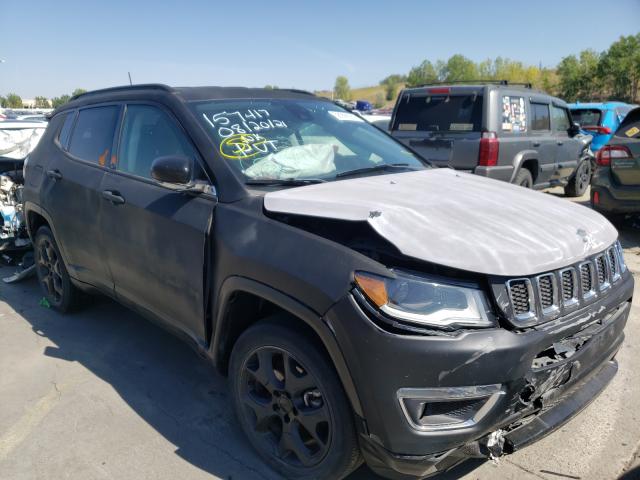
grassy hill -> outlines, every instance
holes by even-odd
[[[359,88],[351,88],[351,100],[365,100],[370,102],[374,105],[381,101],[384,108],[393,107],[395,103],[395,98],[390,101],[385,101],[385,90],[383,86],[378,85],[374,86]],[[325,90],[313,92],[317,95],[328,98],[331,98],[332,92]],[[401,83],[398,88],[398,92],[404,87]]]

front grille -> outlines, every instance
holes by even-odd
[[[570,270],[565,270],[562,274],[562,297],[564,301],[570,300],[573,296],[574,288],[573,276]]]
[[[593,275],[593,267],[591,263],[585,263],[580,266],[581,283],[583,295],[593,290],[593,281],[592,283]]]
[[[621,248],[616,244],[605,251],[584,261],[577,265],[538,275],[535,279],[523,278],[512,279],[507,281],[507,288],[512,308],[511,312],[516,323],[525,326],[531,325],[554,318],[569,309],[592,302],[614,283],[620,279],[624,264]]]
[[[614,281],[618,279],[620,275],[620,265],[618,261],[618,255],[617,251],[615,247],[610,247],[607,252],[610,267],[611,275],[611,279]]]
[[[528,280],[525,279],[521,280],[514,280],[509,283],[511,301],[513,306],[514,314],[519,316],[527,313],[532,310],[530,300],[530,296]]]
[[[598,284],[601,288],[605,284],[607,276],[606,271],[606,264],[604,255],[599,255],[601,256],[596,257],[596,268]]]
[[[554,295],[553,274],[548,274],[538,277],[538,286],[541,305],[544,310],[554,307]]]

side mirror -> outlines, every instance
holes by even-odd
[[[185,185],[190,183],[192,178],[193,162],[191,159],[181,156],[165,156],[156,158],[152,163],[151,170],[151,176],[156,180],[163,183]]]
[[[574,136],[580,133],[581,128],[579,123],[575,122],[574,121],[570,127],[568,132],[570,136]]]

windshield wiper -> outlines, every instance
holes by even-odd
[[[244,183],[247,185],[258,185],[265,186],[283,185],[298,186],[322,183],[327,181],[319,178],[305,179],[287,178],[289,179],[256,179],[248,180]]]
[[[416,168],[410,167],[408,163],[395,163],[391,164],[383,164],[351,170],[343,172],[336,174],[336,178],[351,176],[366,173],[378,171],[397,170],[417,170]]]

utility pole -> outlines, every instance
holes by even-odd
[[[128,76],[130,84],[131,85],[132,85],[132,81],[130,72],[128,72]]]

